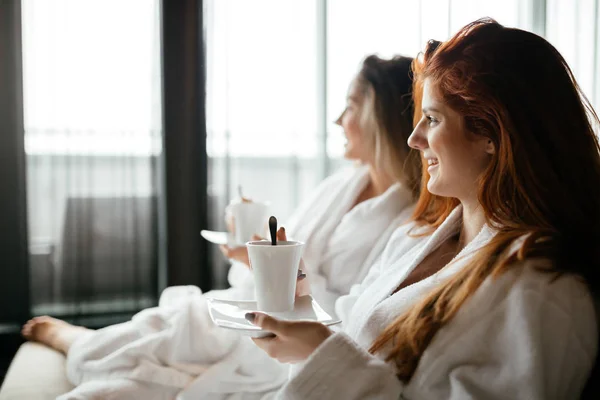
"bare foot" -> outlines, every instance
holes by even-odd
[[[66,355],[73,342],[83,333],[87,331],[87,328],[72,325],[64,321],[46,316],[40,316],[30,320],[22,327],[22,334],[26,339],[44,344],[61,352]]]

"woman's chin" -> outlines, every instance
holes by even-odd
[[[444,196],[443,191],[444,190],[440,190],[440,188],[435,179],[430,178],[428,182],[427,183],[427,190],[433,195],[440,196]]]
[[[343,155],[344,159],[351,161],[358,162],[362,164],[369,164],[369,161],[367,161],[367,157],[359,151],[354,150],[352,147],[345,146],[345,150]]]
[[[343,155],[344,159],[352,161],[355,161],[359,159],[353,152],[347,149],[346,149]]]

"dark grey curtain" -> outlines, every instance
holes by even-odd
[[[6,323],[9,329],[15,328],[29,316],[29,302],[27,240],[27,225],[25,187],[24,183],[25,167],[23,131],[22,84],[21,44],[21,7],[19,1],[1,1],[0,6],[0,67],[0,186],[0,227],[0,303],[0,328]]]

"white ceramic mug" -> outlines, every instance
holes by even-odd
[[[264,237],[266,230],[266,226],[269,215],[269,203],[265,202],[244,202],[240,201],[231,203],[228,207],[226,211],[232,215],[235,230],[234,237],[236,244],[242,246],[246,242],[251,240],[253,235],[257,234]]]
[[[251,267],[253,272],[255,284],[255,292],[258,311],[281,312],[291,311],[294,306],[297,276],[303,249],[304,243],[296,241],[278,241],[274,247],[270,241],[251,241],[246,243]]]

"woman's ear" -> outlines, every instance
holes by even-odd
[[[485,150],[488,154],[492,155],[496,153],[496,150],[495,145],[491,139],[488,139],[486,143]]]

